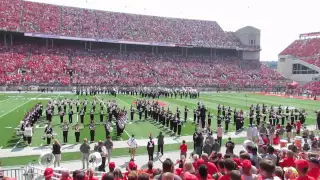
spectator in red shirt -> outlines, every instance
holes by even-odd
[[[145,174],[146,173],[150,175],[150,178],[153,178],[154,169],[153,168],[153,162],[151,161],[149,161],[147,165],[148,167],[149,168],[145,170]]]
[[[53,175],[53,169],[51,168],[46,168],[44,172],[44,176],[45,180],[51,180],[51,179]]]
[[[220,176],[218,180],[230,180],[230,175],[231,171],[236,169],[236,163],[232,160],[234,159],[228,158],[226,160],[225,158],[224,164],[225,172],[226,174],[222,176]]]
[[[194,169],[197,169],[197,162],[199,158],[199,155],[198,154],[194,154],[193,157],[193,161],[192,166],[193,164]]]
[[[280,165],[282,168],[287,167],[294,167],[296,166],[294,156],[293,158],[294,154],[293,151],[289,150],[288,150],[286,154],[286,158],[284,158],[284,159],[280,161]]]
[[[128,172],[124,173],[124,179],[127,179],[130,172],[132,171],[136,171],[137,170],[137,166],[134,162],[133,159],[131,159],[127,167],[127,171]]]
[[[181,145],[180,146],[180,156],[184,155],[185,158],[187,158],[187,145],[185,141],[186,140],[183,140]]]
[[[109,172],[113,172],[115,168],[115,162],[110,162],[108,166],[109,166]]]
[[[301,124],[300,120],[297,120],[296,125],[296,134],[299,135],[301,130]]]
[[[319,164],[319,160],[314,157],[311,157],[309,160],[309,169],[307,173],[307,175],[316,179],[318,179],[320,176]]]
[[[218,172],[218,169],[214,163],[210,162],[209,161],[208,154],[204,153],[201,155],[201,157],[205,162],[206,167],[207,165],[208,170],[208,174],[211,176],[217,172]]]
[[[315,180],[314,178],[307,175],[307,174],[309,167],[309,163],[308,161],[303,159],[300,159],[295,161],[296,167],[297,173],[298,171],[298,176],[297,180]]]

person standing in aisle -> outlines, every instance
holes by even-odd
[[[134,136],[133,134],[127,142],[128,146],[129,146],[130,158],[130,159],[134,159],[136,152],[136,148],[138,148],[137,142],[134,137]]]
[[[89,159],[88,159],[90,151],[90,147],[87,143],[87,139],[85,138],[84,137],[83,144],[82,143],[80,147],[80,151],[82,154],[82,163],[83,169],[87,169],[85,167],[89,168]],[[88,166],[85,166],[86,165]]]
[[[104,143],[105,146],[107,151],[108,157],[108,165],[110,163],[111,155],[112,155],[113,143],[110,137],[111,136],[107,136],[106,141]]]
[[[59,167],[60,167],[61,155],[61,146],[58,140],[55,139],[54,142],[53,146],[52,150],[53,149],[52,153],[55,157],[54,164],[54,168]]]
[[[147,144],[147,149],[149,160],[149,161],[153,161],[154,147],[155,146],[154,141],[153,141],[151,136],[150,135],[149,140]]]
[[[222,143],[222,138],[224,131],[223,133],[223,129],[220,124],[217,129],[217,138],[218,142],[220,145],[221,147]]]
[[[157,150],[158,157],[160,152],[162,157],[163,155],[163,149],[164,141],[164,137],[162,133],[161,131],[157,137],[158,141],[157,145],[158,143],[158,152]]]

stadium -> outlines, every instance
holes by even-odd
[[[259,148],[272,146],[279,150],[283,144],[275,143],[276,139],[289,145],[287,137],[292,133],[296,134],[300,121],[304,127],[302,131],[312,131],[317,143],[320,120],[320,105],[318,97],[320,93],[319,74],[320,68],[318,55],[320,51],[318,33],[303,34],[279,54],[277,72],[260,62],[261,42],[261,33],[258,28],[250,26],[243,27],[234,32],[224,31],[216,21],[171,18],[94,10],[19,0],[2,0],[0,10],[0,55],[0,112],[0,159],[1,163],[0,176],[4,179],[62,179],[77,170],[88,175],[93,171],[93,178],[103,179],[114,162],[127,179],[129,169],[139,169],[138,175],[147,168],[149,147],[153,146],[152,157],[153,170],[162,168],[163,162],[170,158],[174,161],[180,158],[181,144],[184,140],[188,148],[188,160],[191,153],[201,156],[205,141],[202,138],[200,154],[197,150],[198,135],[204,138],[213,137],[221,137],[220,147],[223,154],[230,150],[223,145],[230,143],[228,137],[232,139],[234,154],[239,154],[249,140]],[[90,148],[88,164],[84,169],[81,159],[85,156],[80,152],[84,138],[88,139]],[[292,137],[300,152],[307,152],[301,147],[310,144],[313,148],[314,141],[304,137],[305,143],[297,133],[298,138]],[[112,154],[101,152],[103,148],[96,144],[107,139],[113,142]],[[163,156],[159,156],[157,149],[159,145],[158,136],[160,132],[164,135]],[[255,142],[248,129],[259,127],[259,142]],[[136,140],[134,161],[130,160],[132,151],[128,152],[132,139]],[[262,132],[260,124],[268,124],[268,128],[277,128],[273,133],[268,129],[267,133]],[[183,174],[176,165],[174,174],[184,179]],[[287,131],[280,138],[278,132],[281,128]],[[309,153],[318,151],[317,147],[309,150]],[[105,162],[109,154],[112,163]],[[56,167],[58,156],[62,161]],[[59,147],[58,154],[55,147]]]

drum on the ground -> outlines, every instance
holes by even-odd
[[[300,136],[296,136],[295,139],[295,146],[299,148],[303,147],[302,146],[302,137]]]
[[[280,140],[280,148],[287,147],[288,141],[286,140]]]

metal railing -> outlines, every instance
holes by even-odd
[[[27,180],[26,177],[26,168],[24,167],[20,167],[22,168],[15,168],[1,169],[0,172],[0,177],[7,177],[14,178],[18,180]]]

